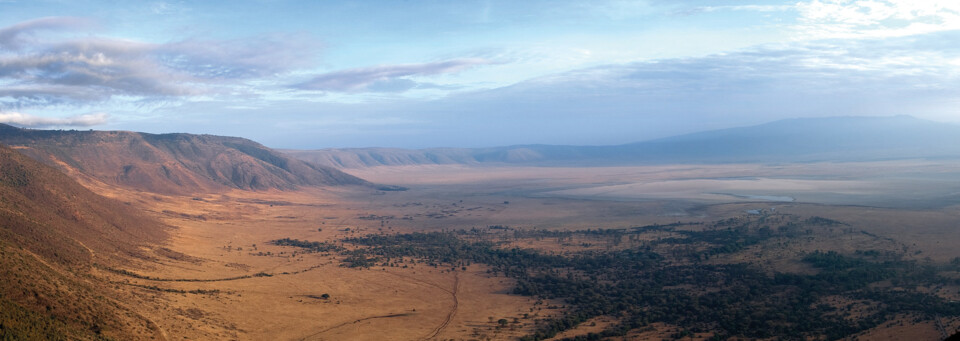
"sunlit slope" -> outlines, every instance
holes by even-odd
[[[96,264],[122,264],[133,258],[145,258],[141,246],[166,239],[165,226],[122,203],[96,195],[57,170],[41,164],[6,147],[0,147],[0,279],[0,304],[2,308],[0,333],[4,339],[49,339],[54,336],[69,339],[92,339],[104,335],[122,339],[148,337],[153,334],[149,322],[128,311],[122,304],[111,298],[105,283],[89,275]]]
[[[212,192],[233,189],[256,190],[278,189],[285,190],[305,186],[356,185],[368,184],[363,180],[329,167],[312,165],[277,152],[248,139],[208,135],[176,134],[151,134],[122,131],[76,131],[32,130],[0,125],[0,142],[16,148],[26,155],[72,174],[83,174],[105,183],[157,193],[183,194]]]

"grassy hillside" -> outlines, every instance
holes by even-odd
[[[180,194],[205,193],[234,188],[247,190],[292,189],[302,186],[363,185],[367,183],[363,180],[329,167],[312,165],[272,150],[252,141],[240,138],[205,135],[179,134],[163,134],[159,135],[120,131],[63,131],[22,129],[4,125],[0,129],[0,142],[17,148],[26,155],[72,174],[83,174],[109,184],[159,193]]]
[[[149,322],[130,313],[122,304],[111,298],[109,285],[90,275],[95,264],[122,264],[134,257],[147,258],[140,246],[161,241],[166,237],[166,226],[121,203],[96,195],[57,170],[41,164],[6,147],[0,147],[0,279],[0,331],[1,339],[95,339],[106,337],[121,339],[134,339],[153,335]]]

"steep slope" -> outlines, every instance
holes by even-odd
[[[623,145],[597,146],[529,145],[474,149],[456,148],[415,150],[372,148],[313,150],[309,151],[283,151],[293,156],[317,164],[343,168],[427,164],[442,164],[567,165],[580,166],[673,163],[855,161],[890,159],[951,157],[960,157],[960,126],[946,124],[918,119],[908,116],[890,117],[845,117],[790,119],[754,126],[696,133]]]
[[[179,134],[151,134],[121,131],[62,131],[22,129],[0,124],[0,142],[16,148],[22,153],[72,174],[84,174],[105,183],[159,193],[183,194],[217,191],[233,188],[246,190],[291,189],[302,186],[345,185],[368,184],[363,180],[329,167],[312,165],[272,150],[252,141],[240,138],[205,135]]]
[[[55,169],[41,164],[4,146],[0,146],[0,279],[0,339],[69,339],[97,339],[102,334],[121,339],[146,338],[152,335],[148,322],[127,313],[125,308],[110,297],[104,283],[89,275],[94,263],[113,265],[127,263],[131,257],[145,258],[141,246],[159,242],[166,238],[166,226],[121,203],[95,194]]]

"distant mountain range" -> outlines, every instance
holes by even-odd
[[[152,134],[122,131],[32,130],[0,124],[0,144],[7,145],[28,156],[76,177],[86,177],[109,184],[151,192],[174,194],[206,193],[232,189],[255,190],[277,189],[284,190],[303,186],[372,185],[365,181],[331,167],[306,163],[243,138],[186,134]]]
[[[841,117],[789,119],[753,126],[702,132],[621,145],[601,146],[526,145],[486,148],[441,148],[419,149],[363,148],[309,150],[282,150],[287,154],[314,164],[342,168],[357,168],[379,166],[440,164],[478,165],[483,164],[565,166],[587,166],[680,163],[760,163],[838,161],[859,161],[916,158],[960,158],[960,126],[919,119],[909,116],[889,117]]]
[[[381,166],[445,164],[480,165],[597,166],[685,163],[763,163],[879,160],[917,158],[960,158],[960,126],[923,120],[908,116],[891,117],[843,117],[790,119],[754,126],[702,132],[621,145],[602,146],[530,145],[484,148],[442,148],[420,149],[366,148],[276,151],[244,138],[186,134],[153,134],[119,131],[35,130],[0,124],[0,143],[75,177],[151,192],[174,194],[206,193],[232,189],[257,190],[277,189],[284,190],[307,186],[364,185],[388,190],[401,188],[374,185],[338,169]]]

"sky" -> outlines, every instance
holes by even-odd
[[[908,115],[941,122],[960,124],[960,0],[811,0],[789,1],[680,0],[502,1],[490,0],[290,1],[278,0],[188,1],[0,0],[0,122],[29,128],[123,130],[157,133],[181,132],[245,137],[275,148],[311,149],[353,147],[479,147],[530,144],[604,145],[628,143],[706,130],[744,126],[797,117]]]

